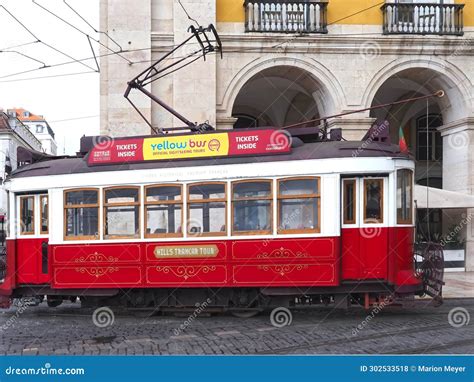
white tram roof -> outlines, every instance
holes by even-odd
[[[7,179],[70,174],[81,174],[102,172],[136,170],[161,169],[223,165],[232,165],[272,162],[277,162],[319,159],[344,158],[379,158],[412,159],[409,154],[401,152],[398,145],[380,142],[360,141],[328,141],[324,142],[314,142],[301,144],[297,147],[293,147],[291,153],[274,155],[208,158],[152,161],[146,162],[126,162],[118,164],[89,166],[87,162],[87,156],[70,157],[45,160],[23,166],[14,171]]]

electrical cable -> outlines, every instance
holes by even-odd
[[[0,4],[0,8],[3,8],[19,25],[23,27],[23,29],[29,33],[37,42],[42,44],[55,51],[69,58],[69,59],[76,60],[75,58],[45,42],[41,40],[28,28],[16,17],[3,5]],[[78,62],[82,65],[86,67],[91,70],[95,69],[81,62]]]
[[[106,49],[115,53],[120,57],[126,61],[131,65],[134,63],[121,55],[121,52],[117,52],[112,49],[105,44],[96,39],[92,38],[91,36],[74,25],[68,21],[58,15],[49,9],[40,4],[34,0],[31,2],[48,13],[80,33],[87,37],[91,38],[92,40],[100,45]]]
[[[23,79],[5,80],[0,80],[0,84],[1,83],[20,82],[25,81],[42,79],[60,77],[74,76],[77,75],[94,73],[97,74],[97,71],[93,70],[92,71],[80,72],[62,74],[45,76],[35,77]]]
[[[104,35],[118,47],[120,52],[124,51],[123,50],[120,44],[115,40],[106,32],[99,30],[98,30],[94,27],[74,8],[65,0],[62,1],[80,18],[95,32],[99,34],[103,34]]]
[[[194,22],[198,27],[200,26],[198,22],[193,18],[190,16],[188,12],[184,6],[181,2],[181,0],[178,0],[178,2],[181,7],[188,18],[190,20]]]
[[[21,52],[14,50],[0,50],[0,53],[12,53],[17,54],[39,63],[43,65],[43,66],[37,69],[42,69],[48,67],[50,67],[44,63],[44,62],[34,58]]]

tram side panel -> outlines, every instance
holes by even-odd
[[[239,240],[168,242],[74,245],[52,245],[52,287],[60,289],[71,288],[107,288],[128,287],[151,288],[178,287],[254,287],[337,286],[340,282],[339,262],[340,244],[340,237],[327,237],[323,238],[303,238]]]
[[[397,292],[402,293],[414,293],[419,292],[422,287],[420,279],[415,276],[414,263],[414,255],[413,251],[414,245],[414,234],[415,228],[411,226],[407,226],[405,227],[395,227],[390,230],[389,241],[389,258],[390,262],[388,279],[390,283],[396,285]]]

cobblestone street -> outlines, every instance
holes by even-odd
[[[80,304],[68,304],[55,308],[47,308],[44,303],[37,307],[13,308],[0,312],[0,353],[32,355],[41,354],[75,354],[79,355],[108,354],[359,354],[425,354],[429,353],[458,354],[474,354],[474,323],[467,320],[474,314],[474,299],[447,299],[442,307],[435,308],[420,300],[411,307],[388,307],[377,313],[369,314],[362,309],[354,308],[346,312],[333,310],[325,307],[316,307],[294,310],[292,324],[279,329],[271,325],[268,311],[252,318],[241,319],[226,315],[201,315],[194,320],[186,312],[179,317],[172,315],[152,315],[148,312],[115,312],[113,324],[102,328],[93,323],[91,310],[80,309]],[[464,308],[468,314],[459,313],[459,308]],[[460,315],[452,315],[448,318],[450,311]]]

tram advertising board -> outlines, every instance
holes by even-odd
[[[183,159],[190,159],[254,155],[271,155],[289,153],[291,149],[291,141],[288,134],[282,130],[262,129],[263,130],[221,132],[217,133],[186,135],[148,137],[142,138],[100,138],[88,155],[88,165],[114,164],[136,162]]]

